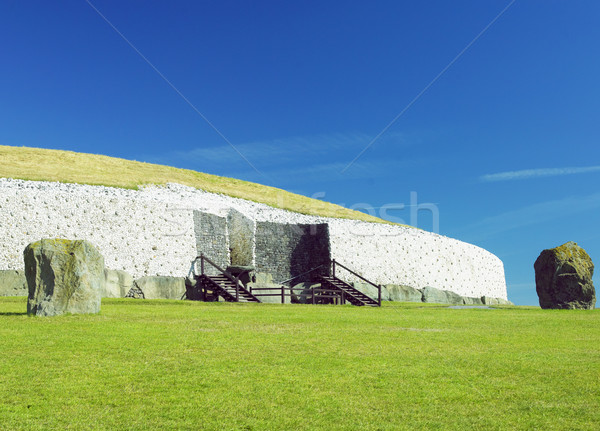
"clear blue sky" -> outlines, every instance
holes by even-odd
[[[379,216],[380,207],[393,203],[410,204],[411,191],[417,193],[419,203],[435,203],[439,211],[440,233],[484,247],[504,260],[509,298],[518,304],[537,305],[533,264],[541,250],[575,240],[600,263],[600,103],[600,3],[596,0],[517,0],[495,21],[511,0],[334,2],[325,0],[294,2],[268,1],[95,1],[91,2],[181,94],[177,93],[85,0],[59,2],[3,0],[0,4],[0,89],[0,144],[65,149],[160,163],[264,183],[341,204],[369,204]],[[341,172],[425,88],[425,92],[345,172]],[[422,210],[416,224],[424,229],[433,229],[431,214]],[[247,163],[183,98],[182,94],[251,164]],[[387,212],[410,223],[409,209]]]

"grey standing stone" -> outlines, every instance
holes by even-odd
[[[595,290],[592,281],[594,266],[590,257],[585,250],[572,241],[558,247],[542,251],[534,265],[535,272],[536,288],[541,308],[548,309],[593,309],[596,301]]]
[[[27,283],[24,271],[14,270],[0,270],[0,296],[27,296],[28,292]]]
[[[155,276],[146,276],[135,280],[134,285],[136,287],[142,292],[145,299],[182,299],[186,293],[185,278],[181,277]]]
[[[99,313],[101,304],[101,294],[104,289],[105,278],[104,273],[104,258],[92,244],[84,240],[44,239],[27,245],[24,252],[25,273],[28,285],[28,298],[27,313],[42,316],[52,316],[67,313],[80,314]]]

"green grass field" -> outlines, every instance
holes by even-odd
[[[100,315],[80,315],[40,318],[25,316],[26,298],[0,298],[0,429],[130,429],[299,430],[492,429],[588,430],[600,428],[600,312],[550,310],[529,307],[453,310],[440,306],[390,303],[379,309],[339,306],[205,303],[178,301],[104,300]]]

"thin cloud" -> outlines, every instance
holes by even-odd
[[[418,164],[420,161],[409,159],[396,160],[394,159],[374,159],[376,160],[363,161],[355,163],[350,170],[343,174],[339,172],[346,164],[339,162],[335,163],[311,164],[301,164],[291,167],[277,168],[264,171],[267,176],[276,180],[278,184],[299,183],[322,183],[326,181],[366,179],[387,177],[397,175],[398,169],[405,168]],[[237,172],[238,176],[249,181],[261,181],[256,174],[248,170],[243,172]]]
[[[480,181],[489,182],[506,181],[557,176],[580,174],[600,171],[600,166],[592,166],[590,167],[575,167],[555,168],[533,169],[506,172],[491,174],[487,174],[480,177]]]
[[[512,230],[521,228],[595,209],[600,208],[600,193],[584,196],[571,196],[563,199],[548,201],[531,205],[507,212],[491,217],[486,218],[462,230],[462,232],[467,232],[466,236],[472,241],[476,239],[480,240]]]
[[[258,141],[236,144],[237,148],[241,151],[258,167],[268,176],[267,171],[271,170],[295,168],[299,165],[308,166],[313,165],[317,159],[328,165],[337,163],[341,156],[349,151],[353,151],[368,142],[373,137],[360,133],[333,133],[301,137],[292,137],[262,141]],[[233,169],[236,173],[245,168],[243,161],[238,158],[232,148],[227,145],[195,147],[185,151],[175,151],[153,156],[148,154],[144,160],[151,162],[191,168],[202,171],[210,171],[221,175]],[[407,141],[403,134],[399,133],[387,135],[386,140],[393,141],[394,145],[406,145]]]

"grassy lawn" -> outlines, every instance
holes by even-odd
[[[167,166],[133,161],[101,155],[79,153],[67,151],[22,147],[0,146],[0,177],[37,181],[53,181],[136,189],[140,186],[150,184],[163,185],[170,182],[181,184],[211,192],[249,200],[300,213],[328,217],[334,217],[384,223],[391,223],[359,211],[352,210],[327,202],[288,192],[281,189],[250,182]]]
[[[531,307],[455,310],[424,304],[387,304],[380,309],[339,306],[204,303],[174,301],[104,300],[101,314],[39,318],[25,316],[25,298],[0,298],[0,429],[182,429],[299,430],[490,429],[590,430],[600,428],[600,312],[546,311]]]

